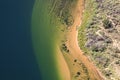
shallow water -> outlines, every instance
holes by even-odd
[[[41,73],[42,77],[43,80],[60,80],[59,77],[58,70],[56,66],[57,66],[55,58],[55,43],[56,41],[55,36],[57,35],[55,30],[56,28],[54,24],[51,24],[51,18],[48,14],[48,5],[50,4],[49,1],[51,0],[36,0],[35,4],[34,5],[33,11],[32,22],[32,33],[33,43],[37,59]]]

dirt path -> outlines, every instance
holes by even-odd
[[[77,38],[78,34],[77,28],[81,23],[82,21],[81,20],[82,12],[84,7],[83,6],[84,0],[79,0],[76,7],[73,11],[74,23],[70,28],[66,34],[66,38],[67,42],[66,43],[67,47],[69,50],[70,51],[69,54],[63,54],[64,56],[70,71],[71,79],[74,80],[103,80],[103,79],[100,74],[99,72],[93,64],[94,63],[90,62],[88,58],[84,55],[83,54],[79,47]]]

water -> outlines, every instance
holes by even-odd
[[[55,50],[55,43],[56,39],[55,37],[57,34],[55,30],[56,29],[55,25],[50,23],[51,19],[50,21],[51,17],[48,14],[48,5],[50,4],[49,1],[51,0],[36,0],[33,10],[32,23],[32,30],[33,38],[34,50],[35,48],[37,58],[41,72],[42,79],[45,80],[60,80],[59,73],[58,75],[58,70],[56,66],[55,53],[56,55]]]
[[[34,3],[34,0],[0,0],[0,80],[41,80],[40,71],[39,67],[38,66],[33,48],[31,36],[31,19],[32,11]]]

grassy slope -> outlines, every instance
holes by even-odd
[[[87,48],[84,46],[86,41],[85,34],[85,32],[84,31],[91,20],[94,15],[95,11],[96,5],[94,2],[94,0],[86,0],[85,3],[85,7],[82,19],[82,23],[79,29],[78,35],[78,39],[80,48],[85,52],[83,53],[87,53],[88,54],[89,53]]]

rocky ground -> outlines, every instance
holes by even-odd
[[[95,14],[92,18],[89,23],[86,27],[85,32],[85,37],[86,41],[84,45],[89,51],[90,54],[89,55],[96,65],[100,70],[106,78],[106,80],[120,80],[120,0],[96,0],[94,1],[97,5],[96,10],[95,9]]]

